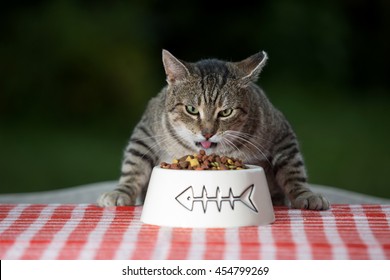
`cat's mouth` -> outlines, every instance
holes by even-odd
[[[194,143],[197,144],[195,145],[204,149],[215,148],[217,145],[217,143],[209,141],[200,141],[202,142],[198,142]]]

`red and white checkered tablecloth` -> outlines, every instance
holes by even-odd
[[[177,228],[161,227],[143,224],[139,219],[143,207],[126,207],[100,208],[94,205],[32,204],[2,204],[0,208],[0,259],[159,259],[390,259],[390,205],[333,205],[331,210],[322,212],[290,209],[283,207],[275,207],[276,222],[270,226],[252,227],[205,229]]]

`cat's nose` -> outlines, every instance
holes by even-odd
[[[208,140],[214,135],[211,133],[203,133],[203,137],[204,136],[206,140]]]

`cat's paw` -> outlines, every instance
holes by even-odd
[[[327,198],[320,194],[318,194],[311,192],[306,192],[296,198],[295,200],[291,202],[293,208],[301,209],[318,210],[325,210],[329,209],[330,205],[329,200],[328,202]]]
[[[99,198],[97,202],[99,206],[103,207],[116,206],[125,206],[134,205],[135,203],[135,199],[132,199],[128,194],[115,190],[113,191],[107,192],[102,194]]]

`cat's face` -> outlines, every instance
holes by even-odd
[[[235,144],[242,135],[245,126],[251,117],[250,90],[249,83],[253,81],[254,69],[248,75],[245,71],[251,70],[234,63],[230,63],[217,60],[206,60],[192,64],[181,62],[168,53],[164,59],[164,65],[166,70],[168,85],[166,99],[166,108],[169,121],[177,137],[194,151],[201,149],[216,152],[228,152],[235,149]],[[264,64],[266,58],[265,53],[260,61]],[[259,66],[251,61],[254,66]]]
[[[248,120],[250,107],[248,96],[245,88],[239,88],[234,80],[229,80],[224,84],[218,83],[218,74],[213,77],[208,75],[207,82],[202,81],[203,77],[195,76],[179,85],[167,95],[167,107],[169,120],[178,136],[189,146],[195,150],[202,149],[209,149],[217,151],[225,150],[232,144],[226,136],[232,131],[241,131],[245,124]]]

